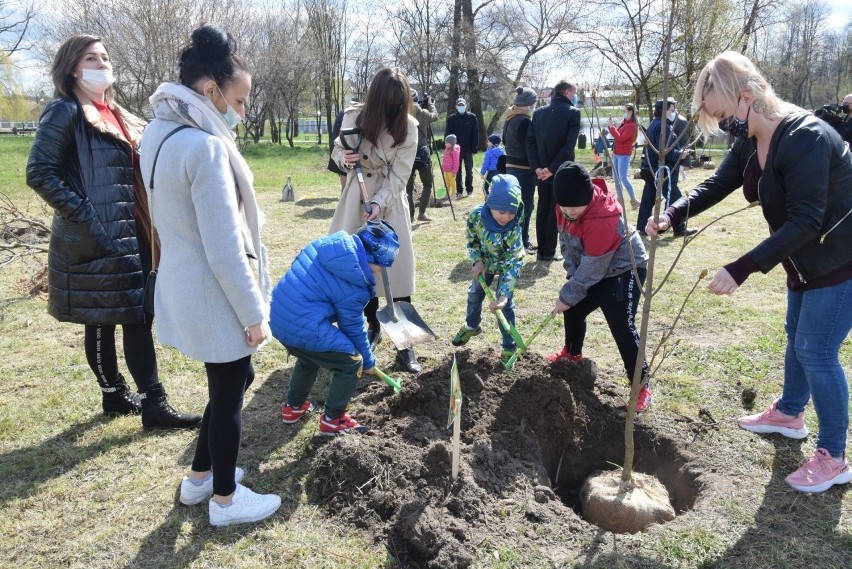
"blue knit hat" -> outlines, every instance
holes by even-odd
[[[393,263],[398,253],[400,245],[398,237],[392,226],[386,220],[373,220],[366,223],[358,230],[356,234],[363,244],[368,262],[385,267],[390,267]]]
[[[486,207],[500,211],[513,212],[517,212],[522,202],[520,183],[515,176],[504,174],[497,174],[492,178],[491,183],[490,190],[485,202]]]
[[[499,146],[501,142],[501,137],[497,134],[493,134],[488,137],[488,141],[492,143],[491,144],[495,146]]]

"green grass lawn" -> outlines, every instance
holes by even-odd
[[[282,494],[283,508],[267,523],[217,530],[208,527],[205,507],[186,508],[175,505],[178,482],[191,461],[196,432],[142,433],[138,417],[107,419],[99,414],[99,393],[82,351],[82,327],[57,322],[47,315],[45,298],[24,296],[26,280],[43,266],[44,257],[26,257],[0,269],[0,504],[0,567],[318,567],[367,568],[396,566],[385,545],[309,500],[303,486],[314,447],[315,421],[296,429],[283,429],[278,416],[293,360],[274,342],[255,356],[257,379],[246,397],[241,462],[247,469],[246,483],[256,490]],[[785,288],[781,269],[751,277],[734,296],[718,297],[705,292],[703,283],[688,305],[673,339],[678,342],[654,376],[655,401],[643,422],[679,440],[702,457],[702,493],[695,510],[637,536],[613,536],[588,529],[586,551],[565,551],[563,567],[801,567],[817,559],[827,566],[849,567],[852,562],[852,497],[842,488],[816,497],[787,492],[782,480],[800,458],[813,450],[814,437],[800,444],[738,430],[732,420],[744,413],[739,394],[746,386],[757,390],[756,406],[765,407],[778,395],[783,376]],[[245,154],[255,174],[259,200],[268,220],[261,234],[270,251],[273,279],[283,274],[299,250],[312,239],[326,233],[340,192],[337,177],[326,170],[326,147],[250,146]],[[450,338],[463,322],[469,273],[464,236],[464,218],[479,197],[456,202],[456,219],[447,207],[428,210],[433,223],[414,223],[418,286],[413,302],[439,339],[418,349],[425,368],[433,368],[451,355]],[[652,349],[703,268],[714,272],[758,243],[767,232],[756,207],[714,225],[687,247],[663,290],[654,297],[650,324]],[[560,265],[526,262],[516,296],[517,326],[525,336],[550,310],[566,274]],[[0,137],[0,193],[28,216],[48,221],[50,214],[25,183],[25,165],[32,137]],[[158,350],[158,366],[172,403],[181,410],[201,411],[207,397],[203,366],[162,345]],[[475,567],[552,567],[519,536],[517,543],[482,543]],[[619,379],[624,371],[602,316],[591,317],[585,354],[597,363],[599,376]],[[666,236],[658,248],[657,282],[675,257],[682,242]],[[561,326],[552,325],[531,349],[544,354],[561,348]],[[486,320],[485,332],[470,343],[473,350],[499,346],[497,326]],[[395,355],[386,339],[377,352],[379,366],[390,366]],[[736,193],[717,207],[718,214],[741,208],[743,199]],[[298,201],[281,203],[281,187],[290,176]],[[841,356],[847,371],[852,363],[852,351],[847,342]],[[684,187],[699,181],[706,172],[692,170]],[[697,417],[711,416],[716,427],[701,429]],[[578,151],[578,160],[592,164],[591,150]],[[691,221],[698,228],[714,219],[706,214]],[[810,408],[805,421],[816,432],[816,417]]]

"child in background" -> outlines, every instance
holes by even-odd
[[[445,183],[447,190],[447,197],[454,202],[456,194],[456,175],[459,170],[461,149],[456,143],[458,138],[455,135],[451,134],[445,137],[445,150],[442,161],[442,170]]]
[[[493,177],[498,174],[498,161],[500,156],[505,156],[505,151],[501,145],[501,137],[496,134],[491,134],[487,140],[487,149],[482,166],[479,173],[485,177],[485,181],[483,187],[484,194],[488,196],[490,183]]]
[[[644,283],[648,258],[640,236],[624,224],[621,205],[602,179],[591,180],[584,166],[568,161],[561,165],[554,176],[553,188],[557,206],[557,222],[568,281],[562,288],[555,303],[554,314],[564,313],[565,343],[561,351],[547,357],[551,362],[564,361],[581,362],[587,316],[598,308],[602,310],[621,356],[629,381],[632,381],[638,352],[639,336],[635,326],[635,316],[641,291],[632,272],[631,250],[636,263],[639,280]],[[649,384],[647,362],[642,363],[643,382],[636,405],[636,412],[642,412],[653,400]]]
[[[519,221],[523,219],[523,207],[520,184],[514,176],[498,173],[492,178],[490,191],[484,204],[474,208],[469,215],[467,222],[467,245],[470,258],[473,263],[471,284],[468,290],[466,322],[452,339],[452,345],[464,346],[472,337],[481,333],[481,313],[485,292],[477,279],[482,274],[488,287],[499,274],[495,302],[490,303],[489,310],[501,310],[510,324],[515,323],[513,292],[519,277],[524,251]],[[501,360],[505,363],[513,354],[516,347],[511,335],[501,328],[502,342]]]
[[[351,236],[342,231],[316,239],[303,249],[273,291],[270,314],[270,327],[273,334],[296,359],[281,415],[284,423],[294,423],[316,409],[316,403],[307,399],[320,367],[331,370],[332,376],[319,429],[322,435],[331,436],[347,432],[363,433],[369,430],[349,416],[346,409],[362,372],[371,374],[375,363],[365,328],[364,308],[374,295],[375,277],[383,267],[391,266],[399,250],[399,240],[392,227],[384,220],[369,221]]]
[[[601,129],[599,136],[596,138],[594,152],[596,164],[596,166],[607,167],[606,153],[605,150],[611,147],[607,135],[607,129]]]

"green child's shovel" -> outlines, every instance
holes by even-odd
[[[401,384],[402,380],[393,378],[389,376],[379,369],[379,368],[375,367],[373,369],[374,374],[381,379],[390,386],[392,387],[394,392],[397,393],[401,390]]]
[[[523,347],[519,346],[514,353],[504,364],[506,369],[511,369],[517,358],[528,350],[531,343],[549,323],[553,320],[554,316],[551,312],[534,330],[533,332],[526,341]]]
[[[495,313],[499,323],[514,340],[518,348],[522,350],[526,348],[523,339],[517,331],[515,327],[506,320],[505,316],[501,310],[496,310]],[[478,281],[485,292],[490,302],[497,302],[493,292],[486,283],[482,273],[478,277]]]

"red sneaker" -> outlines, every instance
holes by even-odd
[[[282,421],[287,424],[296,423],[305,415],[313,412],[316,408],[316,404],[314,401],[306,400],[301,406],[296,407],[286,404],[282,405],[281,413]]]
[[[336,419],[331,419],[323,412],[320,422],[320,434],[327,436],[334,436],[343,433],[355,432],[359,434],[363,434],[369,431],[369,427],[360,424],[352,418],[346,411]]]
[[[549,361],[553,363],[564,361],[570,361],[576,363],[580,363],[583,359],[582,354],[573,355],[569,353],[567,347],[563,346],[562,350],[554,354],[550,354],[546,356]]]
[[[652,403],[653,399],[653,394],[648,386],[643,385],[640,390],[636,403],[636,412],[639,413],[643,411]]]

